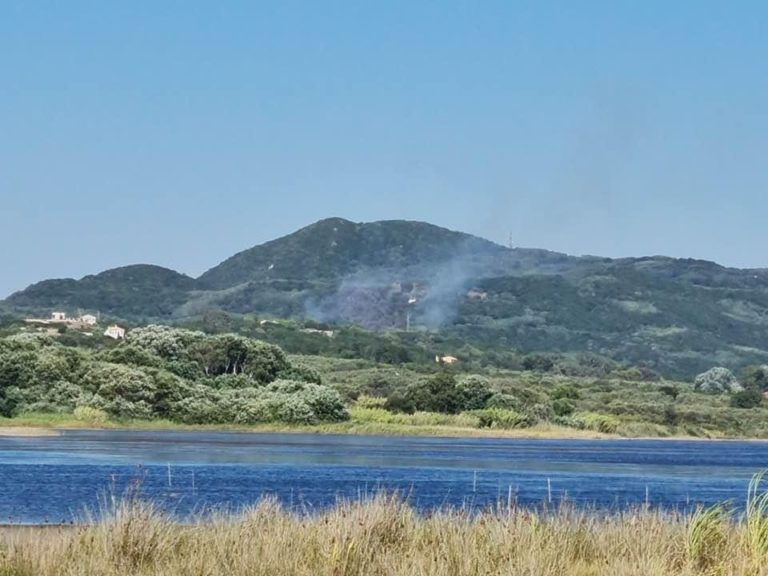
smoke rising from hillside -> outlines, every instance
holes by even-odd
[[[450,260],[390,270],[361,270],[344,278],[333,293],[323,297],[309,300],[305,306],[306,316],[315,320],[332,323],[351,323],[374,329],[406,329],[408,314],[412,327],[438,328],[454,321],[467,290],[472,286],[473,281],[488,275],[489,259],[462,247]]]

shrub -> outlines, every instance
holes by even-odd
[[[762,391],[763,390],[768,389],[768,366],[764,365],[759,366],[750,366],[745,369],[743,375],[743,384],[745,388],[751,388]]]
[[[388,411],[397,412],[408,414],[412,414],[417,410],[413,396],[405,391],[395,391],[386,399],[385,407]]]
[[[387,403],[387,399],[382,397],[362,395],[357,398],[355,405],[361,408],[385,408]]]
[[[620,424],[619,420],[608,415],[593,413],[586,413],[578,415],[575,417],[583,423],[584,429],[586,429],[609,434],[616,433]]]
[[[170,417],[175,421],[188,424],[212,424],[225,422],[234,420],[228,418],[223,411],[219,402],[220,398],[212,394],[202,386],[198,386],[196,389],[192,389],[192,394],[172,404],[170,408]]]
[[[150,325],[145,327],[130,330],[126,335],[126,343],[134,345],[159,357],[166,360],[177,360],[186,356],[188,351],[189,347],[205,338],[204,333],[158,325]]]
[[[527,355],[523,358],[522,365],[523,369],[528,371],[547,372],[551,371],[555,365],[555,361],[551,355],[536,353],[532,353]]]
[[[550,420],[554,417],[554,413],[552,407],[549,403],[536,403],[534,404],[526,405],[522,411],[532,419],[535,421],[545,421]]]
[[[89,401],[92,406],[102,409],[116,417],[149,418],[152,414],[152,407],[155,401],[156,387],[152,377],[140,370],[123,365],[98,362],[93,364],[83,377],[83,388],[87,391],[92,392],[93,396]]]
[[[735,393],[730,397],[730,404],[732,407],[744,409],[753,408],[761,405],[763,399],[762,394],[759,390],[751,389],[745,389],[747,390],[742,390]]]
[[[494,395],[487,380],[477,376],[470,376],[459,381],[456,387],[460,409],[466,411],[485,408],[489,399]]]
[[[680,393],[679,387],[672,385],[663,385],[659,387],[659,392],[667,396],[668,396],[674,400],[676,400]]]
[[[222,390],[230,390],[254,388],[261,386],[261,383],[255,381],[249,376],[242,374],[223,374],[214,378],[210,378],[201,382],[212,388]]]
[[[120,364],[124,364],[141,367],[159,367],[163,360],[151,351],[134,344],[122,344],[99,353],[98,358],[106,362]]]
[[[570,415],[566,416],[556,417],[552,419],[552,423],[562,426],[578,429],[586,429],[586,424],[583,419],[579,418]]]
[[[515,395],[504,393],[494,393],[488,400],[486,404],[486,408],[497,408],[502,409],[517,410],[519,411],[522,404],[520,400]]]
[[[454,414],[461,411],[461,400],[455,377],[451,374],[444,371],[428,379],[416,383],[409,386],[401,397],[397,397],[388,405],[394,409],[409,413],[415,410],[422,411]]]
[[[107,422],[109,418],[108,414],[102,410],[88,406],[78,406],[74,411],[73,416],[78,421],[90,424],[103,424]]]
[[[282,416],[278,419],[289,422],[295,421],[296,415],[305,411],[297,407],[300,402],[308,407],[313,419],[320,421],[333,422],[347,420],[349,415],[338,392],[325,386],[309,383],[286,380],[279,380],[265,388],[267,391],[291,397],[285,400],[293,408],[281,410],[280,414],[285,414],[292,419],[284,420]]]
[[[475,410],[467,413],[478,419],[478,427],[510,429],[531,427],[535,422],[530,416],[511,410],[495,408],[485,408],[487,409]]]
[[[309,425],[318,423],[320,419],[304,399],[299,396],[293,395],[287,395],[282,397],[273,397],[268,400],[274,419],[278,421],[293,424],[304,424]]]
[[[551,395],[554,400],[561,399],[579,399],[580,395],[578,389],[574,385],[568,384],[563,384],[565,385],[560,385],[555,388]]]
[[[553,402],[552,407],[553,411],[556,416],[561,417],[571,415],[575,411],[575,407],[573,403],[568,400],[564,398],[558,398]]]
[[[299,381],[317,384],[322,384],[322,378],[319,372],[312,368],[299,364],[295,364],[279,373],[278,377],[282,379],[294,380]]]
[[[407,378],[402,375],[400,371],[384,368],[379,368],[365,379],[360,388],[361,392],[368,395],[377,396],[388,397],[398,390],[404,389],[408,383]]]

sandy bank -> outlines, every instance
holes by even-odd
[[[21,426],[17,427],[0,427],[0,437],[4,436],[8,437],[9,436],[18,437],[57,436],[61,434],[58,430],[40,427],[26,427]]]

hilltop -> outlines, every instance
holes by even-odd
[[[53,308],[94,310],[137,323],[149,321],[179,322],[194,319],[213,309],[229,313],[312,320],[333,324],[356,324],[372,330],[436,330],[449,339],[485,349],[518,349],[528,351],[591,352],[625,362],[646,365],[671,375],[688,376],[716,364],[734,367],[768,362],[768,271],[727,268],[708,261],[660,257],[614,259],[572,256],[536,249],[511,249],[478,237],[421,222],[395,221],[356,223],[332,217],[232,256],[195,279],[161,267],[138,264],[79,279],[46,280],[16,293],[0,304],[14,313],[46,312]]]

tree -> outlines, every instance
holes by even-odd
[[[149,418],[152,414],[152,407],[156,398],[156,385],[151,376],[141,370],[122,365],[99,362],[95,362],[84,375],[82,385],[92,395],[82,404],[105,410],[110,414],[120,417]]]
[[[694,380],[694,388],[703,392],[719,394],[737,392],[742,390],[743,388],[731,371],[723,367],[715,367],[699,375]]]
[[[456,391],[461,410],[472,410],[485,408],[489,399],[493,396],[493,391],[490,387],[489,383],[486,379],[476,376],[471,376],[461,380],[456,386]]]
[[[189,348],[195,343],[205,338],[203,333],[184,329],[158,325],[150,325],[145,327],[131,330],[126,334],[126,342],[133,344],[156,355],[165,360],[178,360],[186,357]]]
[[[732,407],[745,409],[757,407],[761,405],[763,398],[762,394],[759,390],[753,389],[747,389],[736,392],[730,397],[730,404]]]
[[[768,389],[768,366],[764,365],[759,366],[750,366],[745,369],[743,375],[743,384],[745,388],[763,391]]]
[[[680,393],[679,387],[672,385],[663,385],[659,387],[659,392],[665,395],[670,397],[673,401],[676,400]]]
[[[572,402],[565,398],[558,398],[552,403],[552,408],[556,416],[562,417],[571,415],[575,410],[575,406]]]

